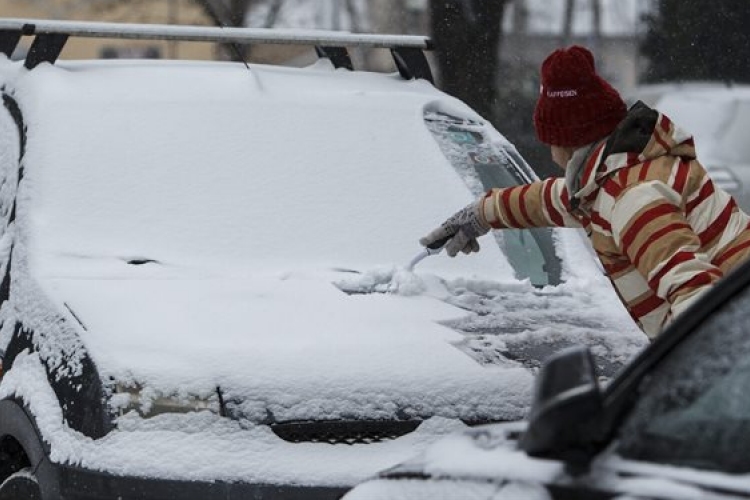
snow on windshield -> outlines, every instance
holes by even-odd
[[[113,64],[102,69],[43,67],[28,75],[22,85],[36,97],[25,104],[29,129],[29,174],[36,184],[35,209],[45,214],[33,221],[39,268],[44,275],[63,275],[72,267],[77,275],[89,268],[95,276],[107,265],[114,270],[119,260],[139,257],[177,266],[209,268],[217,272],[285,266],[289,260],[305,265],[356,268],[407,261],[419,248],[417,238],[472,196],[445,165],[445,160],[422,124],[422,107],[435,99],[446,99],[425,82],[404,82],[397,76],[340,73],[328,70],[306,71],[258,67],[249,72],[241,65],[224,68],[217,77],[215,64],[174,64],[167,68]],[[511,278],[513,273],[498,250],[441,268],[458,275],[479,274],[493,278]]]

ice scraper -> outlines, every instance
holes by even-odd
[[[448,241],[454,235],[451,235],[443,239],[437,241],[431,244],[426,247],[421,251],[409,262],[405,268],[406,270],[411,272],[417,264],[429,256],[439,254],[442,250]]]

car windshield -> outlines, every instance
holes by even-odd
[[[487,125],[475,121],[454,117],[447,114],[428,110],[425,114],[425,121],[443,152],[476,197],[493,188],[508,187],[528,183],[534,180],[534,174],[512,145],[500,140],[500,136],[492,137]],[[555,252],[550,229],[543,228],[494,231],[495,241],[504,252],[519,278],[528,279],[536,286],[556,285],[561,282],[561,263]]]
[[[750,384],[750,286],[746,288],[725,304],[679,345],[641,384],[642,395],[621,430],[618,452],[626,458],[738,473],[750,473],[750,456],[747,452],[747,444],[750,440],[750,401],[747,397],[747,388]]]
[[[24,103],[24,117],[32,126],[26,156],[26,183],[35,185],[34,209],[45,214],[32,220],[32,250],[44,276],[101,276],[137,272],[131,262],[159,262],[155,267],[177,275],[204,268],[225,275],[295,269],[372,269],[381,265],[406,264],[421,248],[417,241],[443,214],[472,197],[426,130],[422,114],[424,107],[445,98],[429,83],[405,86],[401,80],[363,72],[342,75],[327,68],[254,67],[252,75],[220,63],[120,65],[113,62],[98,63],[95,71],[83,62],[60,63],[54,71],[29,73],[28,79],[37,91]],[[515,276],[512,266],[496,246],[468,259],[434,259],[422,267],[453,276],[481,274],[484,279],[510,280]],[[469,109],[458,105],[458,111],[472,115]],[[279,197],[285,209],[278,211]]]

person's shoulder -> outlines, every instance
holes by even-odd
[[[621,128],[624,133],[636,129],[650,136],[656,126],[660,116],[665,116],[656,109],[650,107],[641,101],[638,101],[630,107],[626,116],[623,120],[618,128]]]

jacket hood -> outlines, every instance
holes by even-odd
[[[578,182],[573,184],[580,187],[573,192],[572,198],[580,201],[590,197],[598,188],[602,180],[616,171],[663,156],[674,156],[689,159],[696,158],[693,137],[675,124],[665,115],[639,101],[630,108],[626,117],[615,129],[612,134],[593,147],[593,152],[587,155],[578,171]]]
[[[692,136],[677,126],[665,115],[639,101],[631,108],[626,117],[613,132],[606,143],[603,156],[606,167],[598,177],[619,169],[667,155],[693,159],[696,157],[694,144]]]

